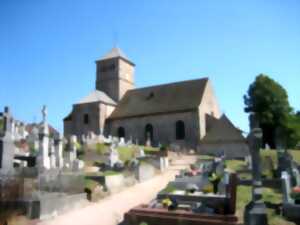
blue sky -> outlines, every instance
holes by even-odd
[[[208,76],[212,82],[222,110],[226,113],[235,124],[244,130],[248,130],[247,116],[244,112],[243,96],[246,92],[250,83],[254,81],[256,74],[265,73],[283,85],[288,92],[291,105],[296,109],[300,109],[300,90],[299,86],[300,68],[300,1],[296,0],[243,1],[237,0],[185,0],[118,0],[105,1],[101,0],[0,0],[0,102],[1,112],[5,105],[9,105],[15,117],[28,122],[41,120],[40,109],[45,103],[48,107],[50,123],[62,131],[62,120],[71,110],[72,104],[88,94],[95,87],[95,61],[117,44],[136,65],[136,85],[140,87],[183,80],[194,79]]]

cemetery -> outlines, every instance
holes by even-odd
[[[42,220],[52,218],[73,209],[82,207],[90,201],[96,201],[109,195],[140,182],[146,181],[168,169],[168,154],[166,149],[162,148],[147,147],[134,144],[130,141],[126,142],[122,139],[111,137],[106,138],[102,136],[98,137],[92,134],[79,140],[76,136],[71,136],[67,139],[58,133],[51,133],[47,121],[47,108],[43,107],[42,111],[43,121],[32,128],[30,132],[26,131],[24,123],[17,123],[7,106],[1,115],[0,164],[0,197],[1,220],[9,215],[22,215],[32,220]],[[25,147],[17,145],[21,141]]]
[[[1,121],[0,157],[1,169],[0,204],[2,217],[12,215],[23,215],[32,220],[43,220],[55,217],[73,209],[84,207],[89,201],[96,202],[121,191],[140,182],[144,182],[168,170],[171,154],[180,157],[179,153],[174,153],[174,148],[163,146],[152,147],[151,143],[146,146],[141,146],[131,140],[126,141],[122,138],[98,136],[92,133],[86,136],[79,138],[72,136],[67,139],[58,133],[51,135],[47,121],[47,107],[42,109],[43,121],[26,134],[25,125],[14,120],[8,108],[4,109]],[[190,152],[199,159],[188,168],[181,171],[164,189],[157,193],[156,198],[147,204],[142,204],[132,209],[124,215],[124,224],[132,225],[144,223],[153,224],[243,224],[247,225],[258,224],[299,224],[300,196],[300,177],[299,173],[300,157],[300,152],[296,150],[287,150],[282,147],[277,150],[261,150],[261,134],[259,129],[254,124],[247,139],[251,155],[244,158],[227,159],[223,153],[216,156],[196,155]],[[21,140],[29,146],[26,152],[21,145],[17,145]]]

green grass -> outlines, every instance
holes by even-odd
[[[119,154],[119,157],[121,161],[125,162],[132,159],[134,157],[135,153],[135,151],[136,151],[134,147],[118,147],[117,150]]]
[[[215,158],[213,156],[205,155],[199,155],[198,158],[198,160],[201,160],[199,161],[204,160],[209,160]]]
[[[4,123],[3,119],[0,119],[0,133],[4,128]]]
[[[250,202],[252,193],[252,189],[251,186],[238,186],[237,193],[237,207],[236,214],[241,222],[242,220],[243,222],[244,210],[245,206]],[[263,199],[265,202],[269,202],[274,204],[278,204],[282,202],[282,195],[275,190],[273,189],[268,188],[264,188],[263,191]],[[276,214],[274,210],[270,209],[267,209],[269,224],[270,225],[290,225],[294,224],[287,221],[282,217],[281,216]]]
[[[172,185],[168,184],[167,188],[166,186],[162,191],[159,192],[162,193],[171,193],[175,191],[177,189]]]
[[[107,146],[103,143],[98,143],[95,145],[95,149],[97,153],[97,154],[102,155],[108,152],[109,148],[108,150],[108,146]]]
[[[227,168],[236,172],[237,172],[246,168],[247,166],[246,162],[242,160],[226,160],[226,166]]]
[[[300,150],[289,150],[289,152],[293,157],[294,160],[299,164],[300,164]]]
[[[102,175],[107,176],[112,176],[122,174],[120,172],[112,171],[109,170],[102,173],[104,174]]]
[[[91,190],[93,190],[97,185],[98,187],[99,183],[90,179],[85,179],[85,188],[87,188]]]

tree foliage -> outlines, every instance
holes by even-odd
[[[289,117],[288,121],[285,128],[287,136],[287,146],[293,148],[297,147],[298,149],[300,146],[299,147],[300,141],[300,114],[299,112],[297,113],[292,113]]]
[[[250,113],[255,113],[259,121],[260,126],[263,131],[263,140],[264,144],[269,144],[273,149],[275,146],[276,131],[280,129],[284,135],[283,140],[284,138],[286,144],[290,147],[294,145],[297,141],[298,137],[298,132],[300,132],[299,117],[295,114],[293,112],[288,100],[288,95],[285,89],[278,83],[264,74],[259,74],[256,78],[254,82],[250,85],[247,93],[244,97],[245,108],[245,112]]]

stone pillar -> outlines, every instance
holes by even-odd
[[[3,128],[4,134],[0,138],[0,169],[1,173],[5,174],[9,173],[13,171],[13,165],[15,149],[13,141],[12,133],[12,120],[10,112],[8,107],[5,107],[3,116],[4,122],[4,130]]]
[[[46,119],[46,110],[45,105],[42,111],[43,115],[43,121],[40,127],[39,132],[39,149],[38,164],[40,169],[50,169],[49,147],[49,128]]]
[[[250,123],[251,131],[248,137],[248,142],[250,150],[252,161],[252,167],[253,165],[252,172],[253,179],[252,186],[252,201],[246,206],[245,211],[244,217],[245,225],[267,225],[268,223],[267,216],[266,207],[262,199],[262,183],[261,176],[260,149],[262,145],[262,131],[259,127],[255,115],[250,115]]]
[[[62,169],[64,165],[63,152],[63,136],[59,134],[57,138],[56,136],[55,143],[55,149],[56,163],[56,167]]]
[[[77,137],[74,135],[73,134],[70,138],[70,147],[71,159],[72,163],[76,158],[77,160],[77,148],[76,143],[77,145]]]
[[[289,172],[283,171],[281,175],[282,183],[283,195],[283,199],[284,203],[292,203],[293,201],[290,195],[291,191],[291,179],[289,174],[287,173]]]
[[[50,161],[50,168],[54,168],[52,169],[56,168],[56,161],[55,148],[54,141],[52,138],[50,141],[50,155],[49,153]]]

